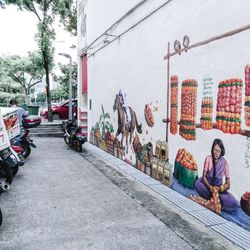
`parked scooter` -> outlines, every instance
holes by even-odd
[[[19,166],[23,166],[25,162],[25,159],[22,154],[23,150],[21,147],[17,146],[11,146],[10,149],[12,153],[11,157],[14,162],[15,162],[15,166],[12,168],[13,174],[14,177],[17,173],[19,169]]]
[[[29,136],[30,131],[29,128],[33,128],[39,126],[41,122],[41,118],[37,116],[29,116],[25,118],[24,118],[22,122],[23,127],[24,129],[21,134],[20,137],[19,142],[17,142],[16,141],[15,146],[21,146],[23,150],[22,152],[22,156],[25,158],[26,158],[30,155],[31,151],[31,147],[36,148],[36,146],[33,142],[33,141]]]
[[[5,149],[0,151],[0,193],[3,192],[7,191],[9,189],[13,179],[13,169],[11,168],[14,168],[16,163],[10,158],[12,154],[12,153],[9,148],[7,148]]]
[[[23,149],[22,154],[23,157],[26,158],[30,155],[31,151],[31,147],[36,148],[36,146],[33,142],[33,141],[29,136],[30,131],[29,129],[25,129],[21,135],[20,139],[19,144],[22,148]]]
[[[78,126],[77,125],[75,121],[68,120],[70,121],[63,122],[64,134],[64,139],[65,143],[74,149],[79,152],[82,152],[82,146],[87,140],[87,138],[81,134],[81,128]]]
[[[3,154],[1,150],[0,157],[0,164],[4,166],[7,166],[12,172],[12,178],[16,175],[19,169],[19,166],[23,166],[24,164],[24,159],[21,154],[22,150],[20,147],[16,146],[12,146],[10,147],[5,149]],[[10,182],[9,184],[11,184]]]

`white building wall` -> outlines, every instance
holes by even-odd
[[[250,1],[223,0],[219,1],[215,0],[206,1],[200,0],[172,0],[146,19],[116,40],[97,52],[93,49],[87,52],[95,54],[88,57],[88,98],[92,100],[92,109],[89,114],[89,133],[91,128],[99,118],[102,111],[101,104],[110,115],[110,121],[117,130],[117,112],[113,112],[114,99],[120,88],[126,92],[128,105],[132,107],[137,115],[138,122],[142,124],[143,134],[139,136],[142,144],[152,141],[153,145],[157,139],[165,140],[166,126],[162,121],[166,116],[167,80],[166,82],[167,73],[166,61],[162,60],[167,51],[167,43],[171,42],[171,51],[173,51],[173,44],[176,39],[182,41],[183,35],[188,35],[192,44],[249,24],[249,15]],[[244,66],[250,62],[250,51],[248,47],[250,39],[250,30],[241,33],[183,53],[170,59],[170,75],[177,74],[180,80],[189,79],[196,79],[200,85],[198,92],[197,113],[197,121],[199,123],[201,98],[201,85],[203,77],[208,74],[214,78],[215,85],[214,90],[214,106],[216,105],[217,83],[222,80],[233,78],[240,78],[244,80]],[[169,142],[170,160],[173,164],[178,148],[185,148],[193,154],[199,166],[199,177],[202,173],[204,157],[210,153],[213,139],[218,137],[223,140],[226,150],[226,157],[230,165],[231,179],[231,191],[238,199],[249,188],[250,168],[246,167],[244,155],[246,137],[239,135],[225,135],[220,130],[205,131],[197,129],[197,141],[186,141],[178,135],[174,136],[170,135]],[[88,1],[85,9],[87,18],[87,44],[91,43],[96,37],[102,33],[116,20],[139,1],[97,1]],[[118,35],[167,1],[158,1],[148,0],[111,31],[113,35]],[[158,107],[158,111],[154,112],[155,125],[151,129],[146,123],[144,116],[144,110],[145,104],[151,104]],[[126,157],[134,163],[135,159],[131,147]],[[246,128],[244,124],[244,113],[242,110],[242,128]],[[215,106],[214,108],[214,121],[215,119]]]

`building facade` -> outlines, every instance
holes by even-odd
[[[250,51],[248,47],[250,40],[249,1],[221,0],[204,1],[200,0],[168,0],[120,1],[110,0],[96,1],[78,0],[78,55],[79,71],[78,94],[79,106],[78,119],[83,132],[87,135],[90,142],[118,157],[169,186],[184,195],[202,196],[210,201],[206,206],[219,214],[228,201],[232,207],[239,206],[238,210],[226,211],[230,214],[238,213],[236,222],[250,230],[250,219],[245,208],[240,208],[242,196],[246,201],[250,191],[250,65]],[[210,197],[205,197],[201,186],[194,183],[203,175],[204,165],[206,173],[211,172],[211,186],[218,186],[219,194],[230,192],[234,200],[219,200],[217,204],[212,204]],[[213,142],[217,138],[221,140],[226,151],[223,161],[217,164],[210,156]],[[199,203],[207,201],[194,199]],[[216,170],[212,175],[212,165]],[[218,177],[218,183],[212,182]]]

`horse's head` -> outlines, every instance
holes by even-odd
[[[119,100],[119,98],[117,94],[116,93],[115,101],[114,102],[113,109],[114,113],[119,107],[119,103],[120,105]]]

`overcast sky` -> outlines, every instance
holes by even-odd
[[[5,9],[0,9],[0,54],[18,54],[22,56],[26,55],[28,51],[36,50],[37,46],[34,38],[37,31],[37,17],[32,13],[25,11],[18,11],[16,6],[11,6],[7,5]],[[76,38],[70,37],[69,33],[65,32],[62,27],[56,27],[56,31],[57,35],[54,45],[56,48],[55,58],[57,62],[60,61],[63,63],[67,63],[67,59],[57,55],[60,52],[68,53],[72,55],[74,61],[76,58],[76,51],[69,48],[71,44],[75,43]]]

